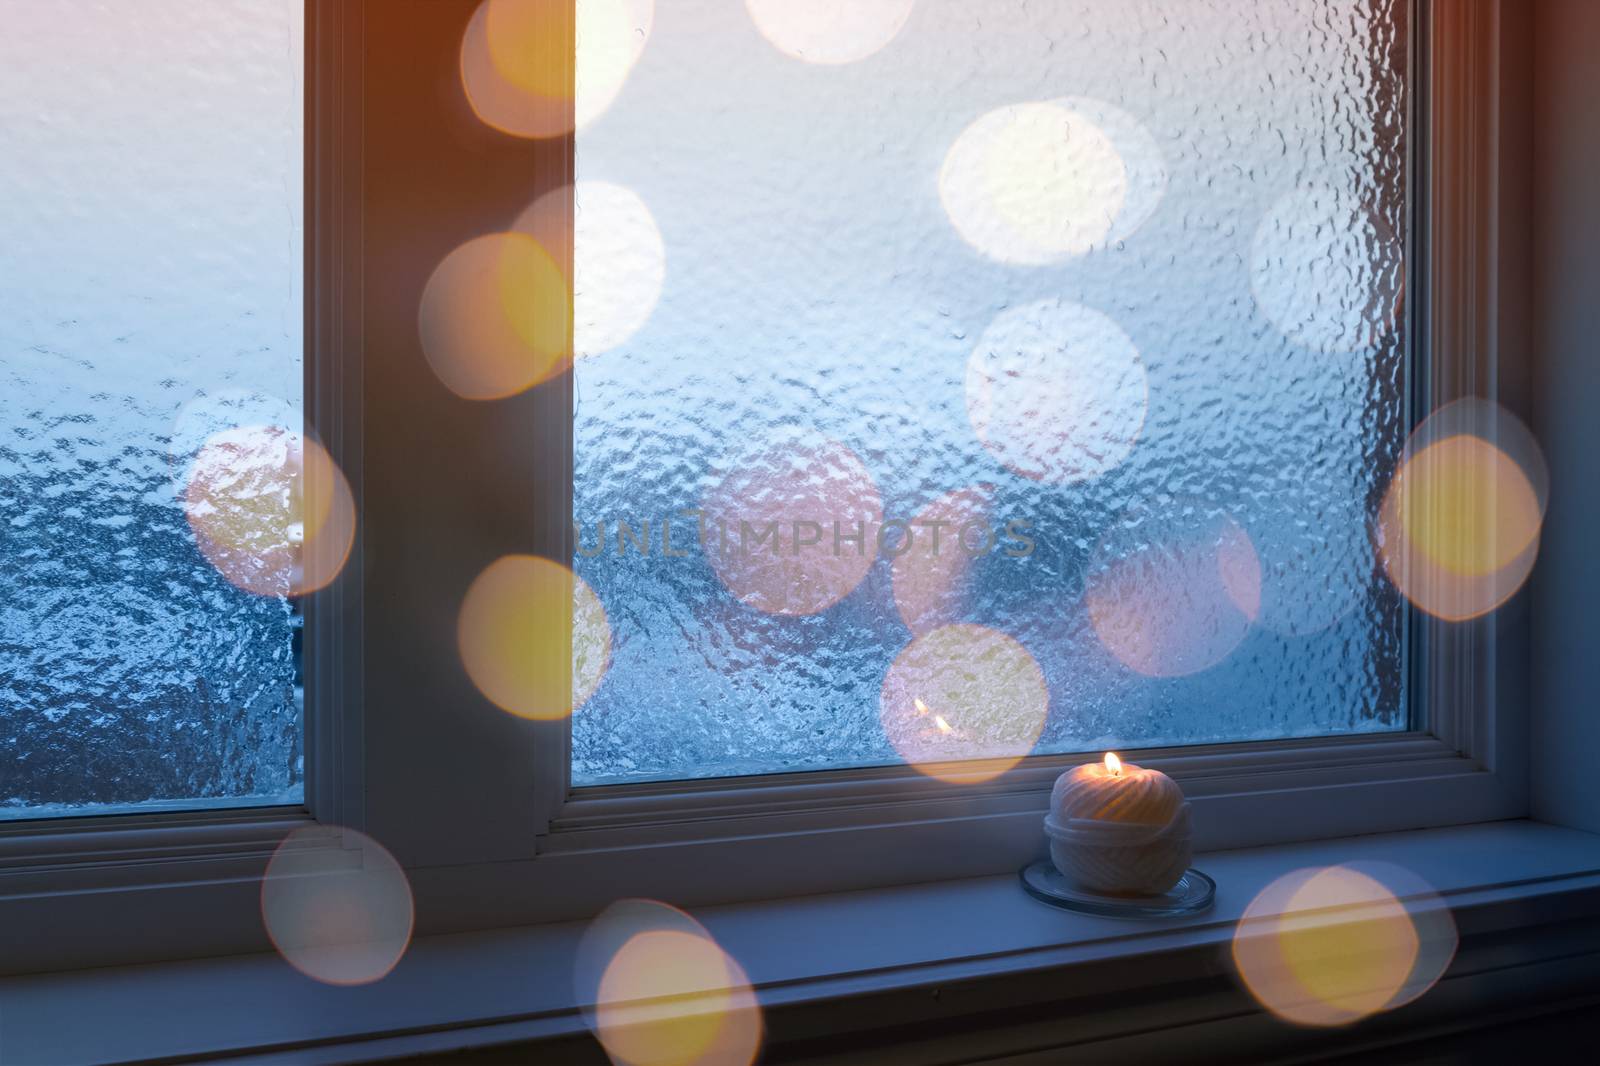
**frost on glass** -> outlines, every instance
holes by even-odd
[[[914,694],[884,683],[917,637],[955,623],[1011,638],[1039,664],[1049,708],[1033,752],[1066,752],[1404,729],[1403,610],[1375,570],[1369,530],[1378,491],[1404,440],[1405,4],[1402,0],[991,0],[907,0],[844,19],[848,41],[805,23],[804,4],[660,3],[627,84],[577,135],[576,569],[604,602],[614,636],[610,672],[573,720],[573,778],[580,783],[750,774],[901,762],[885,700]],[[896,520],[950,521],[942,557],[923,539],[905,551],[899,526],[870,558],[802,566],[811,527],[779,535],[779,558],[739,556],[740,521],[785,513],[794,518],[888,529]],[[985,551],[951,553],[949,532],[976,518],[995,534]],[[1019,692],[1014,673],[991,686],[973,674],[962,691]],[[909,724],[937,742],[932,713]],[[961,638],[948,630],[910,657]]]
[[[253,595],[230,584],[200,553],[182,505],[189,464],[210,435],[244,425],[298,426],[301,421],[301,48],[298,0],[51,0],[0,0],[0,243],[5,247],[0,313],[0,818],[83,813],[142,806],[298,801],[302,792],[294,610],[285,598]]]

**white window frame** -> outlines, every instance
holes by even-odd
[[[1091,756],[1036,756],[991,782],[951,785],[903,766],[572,790],[569,723],[529,723],[497,711],[474,690],[455,656],[455,612],[470,581],[492,560],[510,552],[571,557],[571,375],[506,401],[473,404],[443,390],[420,354],[415,327],[416,300],[433,264],[463,239],[504,227],[537,192],[572,180],[571,141],[519,142],[472,123],[451,72],[472,0],[412,5],[406,19],[381,17],[373,0],[307,0],[307,418],[344,470],[361,508],[357,543],[340,581],[306,601],[307,769],[304,807],[38,821],[0,827],[0,972],[18,973],[265,949],[257,881],[275,843],[293,827],[324,821],[363,829],[393,850],[411,875],[420,934],[585,917],[619,896],[650,896],[688,907],[1015,870],[1042,849],[1039,820],[1054,776]],[[1407,733],[1142,750],[1135,757],[1176,777],[1193,801],[1198,848],[1216,849],[1521,817],[1527,815],[1528,655],[1524,606],[1516,601],[1486,619],[1455,626],[1412,615],[1422,728]],[[1526,396],[1526,282],[1494,267],[1502,224],[1520,224],[1504,194],[1525,162],[1501,154],[1499,132],[1508,89],[1499,60],[1501,4],[1412,1],[1422,63],[1413,80],[1411,202],[1428,205],[1409,227],[1427,262],[1412,258],[1408,290],[1427,312],[1411,316],[1422,410],[1473,392],[1520,408]]]

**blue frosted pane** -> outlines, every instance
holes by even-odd
[[[1377,490],[1403,442],[1406,352],[1402,321],[1407,33],[1404,0],[986,0],[919,0],[885,46],[851,62],[818,62],[866,52],[803,36],[773,3],[661,3],[636,66],[611,107],[577,133],[578,215],[575,517],[582,531],[575,566],[605,604],[613,636],[611,670],[572,723],[576,783],[707,777],[896,763],[902,758],[879,715],[886,675],[915,634],[941,623],[976,623],[1017,640],[1041,667],[1050,702],[1036,753],[1385,731],[1407,726],[1402,607],[1376,576],[1368,530]],[[880,556],[855,573],[742,573],[717,564],[723,545],[696,543],[696,516],[674,518],[674,558],[662,555],[660,519],[694,509],[766,515],[780,499],[799,500],[797,518],[911,518],[951,492],[933,513],[1031,521],[1032,553],[1009,556],[1004,539],[920,592]],[[659,299],[650,313],[649,227],[626,221],[627,190],[653,215],[664,256]],[[617,553],[617,521],[653,523],[654,551]],[[856,461],[875,485],[880,511],[859,491]],[[769,11],[765,36],[746,7]]]
[[[0,303],[0,818],[99,812],[131,807],[299,801],[301,724],[291,605],[236,589],[201,557],[179,501],[189,460],[209,435],[236,425],[299,423],[301,398],[301,36],[299,0],[54,0],[50,3],[0,2],[0,243],[6,250]]]

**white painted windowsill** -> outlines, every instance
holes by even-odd
[[[1399,863],[1431,883],[1459,915],[1491,912],[1501,929],[1549,917],[1554,901],[1600,891],[1600,836],[1523,820],[1205,854],[1195,864],[1218,881],[1216,905],[1207,915],[1156,922],[1129,922],[1060,912],[1028,898],[1010,875],[702,909],[696,916],[745,967],[767,1012],[913,989],[942,1016],[961,1012],[960,998],[988,981],[1034,974],[1053,1003],[1151,988],[1191,976],[1215,978],[1234,924],[1256,893],[1275,877],[1299,867],[1365,859]],[[570,981],[581,922],[418,939],[390,977],[374,985],[348,989],[318,985],[269,954],[11,978],[0,981],[0,1063],[96,1062],[229,1054],[253,1061],[337,1062],[568,1035],[584,1030]],[[1087,967],[1116,960],[1131,962],[1112,979]]]

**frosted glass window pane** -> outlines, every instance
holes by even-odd
[[[578,784],[752,774],[975,757],[1378,732],[1407,727],[1404,611],[1375,571],[1368,530],[1377,492],[1403,443],[1407,349],[1402,321],[1408,33],[1404,0],[902,0],[870,5],[756,1],[662,3],[630,24],[639,56],[608,108],[586,115],[583,48],[604,49],[603,27],[580,33],[576,256],[575,567],[604,603],[612,630],[610,671],[573,719],[573,778]],[[834,523],[888,532],[860,559],[848,538],[834,554]],[[650,523],[649,555],[617,534]],[[776,518],[777,540],[751,543]]]
[[[231,584],[200,552],[182,504],[191,463],[212,434],[260,424],[298,430],[302,419],[302,2],[295,0],[0,0],[0,245],[5,249],[0,311],[0,818],[95,813],[132,808],[298,802],[302,794],[296,612],[285,597],[253,594]]]

